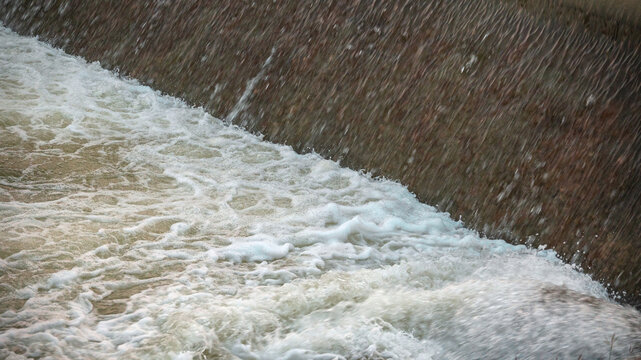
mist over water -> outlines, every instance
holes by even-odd
[[[641,352],[641,314],[610,299],[603,285],[558,259],[553,251],[527,248],[484,238],[430,206],[421,203],[401,185],[345,169],[314,154],[300,155],[285,146],[271,144],[170,97],[66,54],[32,38],[21,37],[0,26],[0,358],[105,359],[117,358],[234,359],[447,359],[631,358]]]

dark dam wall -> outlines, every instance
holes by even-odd
[[[604,1],[591,1],[586,9],[571,1],[461,0],[392,1],[103,1],[0,1],[0,20],[22,34],[37,35],[68,52],[88,58],[208,110],[214,115],[262,134],[269,140],[292,145],[298,152],[313,150],[344,165],[401,181],[423,201],[436,206],[490,237],[537,246],[545,244],[622,294],[625,301],[641,305],[641,62],[638,3],[623,0],[619,8],[603,7]]]

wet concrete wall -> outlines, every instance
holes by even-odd
[[[433,204],[486,235],[535,246],[544,244],[557,250],[566,260],[583,266],[585,270],[624,294],[625,301],[641,305],[641,212],[641,53],[636,40],[641,32],[634,20],[591,12],[579,21],[567,16],[584,10],[566,7],[569,1],[554,2],[556,7],[540,7],[548,2],[506,0],[356,1],[162,1],[150,2],[20,1],[0,1],[0,18],[19,33],[37,35],[55,45],[136,78],[156,88],[207,108],[215,115],[265,135],[268,140],[292,145],[299,152],[314,150],[345,165],[402,181],[423,201]]]
[[[502,0],[507,3],[516,4],[535,16],[539,16],[543,21],[554,21],[565,25],[581,27],[596,34],[602,34],[618,41],[627,41],[637,44],[641,41],[641,32],[639,28],[641,24],[641,1],[636,0],[511,0]]]

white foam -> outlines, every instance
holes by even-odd
[[[268,240],[259,240],[255,241],[235,241],[230,245],[216,250],[215,252],[218,256],[219,259],[225,259],[237,263],[246,261],[251,262],[281,259],[286,256],[290,251],[294,249],[293,245],[288,243],[281,245],[274,244]]]
[[[48,287],[53,288],[59,288],[63,287],[73,281],[77,279],[79,275],[78,271],[74,269],[70,270],[63,270],[58,272],[54,274],[48,279],[47,283]]]

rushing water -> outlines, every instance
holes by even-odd
[[[418,202],[403,186],[343,168],[314,154],[298,155],[288,147],[268,143],[184,103],[61,52],[33,38],[22,37],[0,27],[0,358],[18,359],[43,357],[84,359],[131,358],[351,359],[592,358],[624,358],[640,351],[641,314],[610,299],[603,286],[556,258],[554,253],[483,238],[432,207]]]

